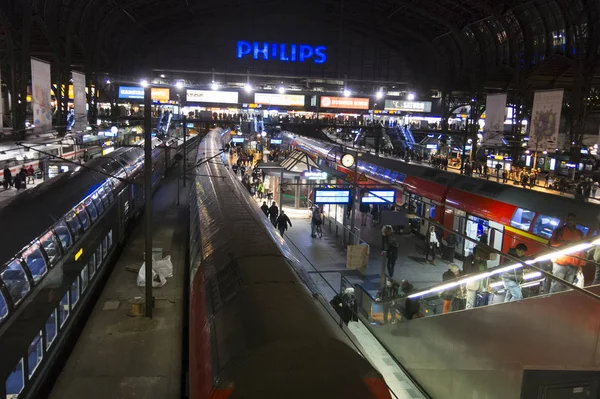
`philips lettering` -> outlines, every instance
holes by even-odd
[[[326,46],[312,46],[304,44],[285,44],[262,42],[257,42],[237,41],[237,58],[240,59],[250,56],[255,60],[268,60],[286,62],[303,62],[311,60],[316,64],[322,64],[327,61]]]

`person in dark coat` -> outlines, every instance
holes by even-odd
[[[15,177],[13,181],[14,185],[17,190],[23,189],[25,184],[24,179],[23,181],[20,173],[18,173]]]
[[[404,307],[401,311],[404,317],[408,320],[421,317],[420,312],[420,307],[419,298],[412,299],[407,297],[415,291],[414,286],[406,280],[402,280],[400,287],[400,297],[406,298],[404,305]]]
[[[261,209],[264,214],[268,217],[269,213],[269,208],[265,200],[263,203],[263,204],[260,209]]]
[[[386,284],[384,288],[377,293],[376,300],[378,302],[382,301],[382,305],[384,317],[384,323],[387,324],[390,318],[392,323],[395,323],[396,319],[396,311],[394,299],[398,297],[399,284],[390,279],[386,279]]]
[[[269,217],[273,226],[276,226],[277,219],[279,214],[279,209],[275,201],[273,201],[271,206],[269,209],[268,214],[269,212]]]
[[[398,244],[396,240],[394,239],[390,239],[389,242],[387,252],[387,266],[388,276],[393,278],[395,265],[398,255]]]
[[[452,303],[458,291],[459,287],[455,287],[446,290],[442,292],[441,297],[443,301],[443,314],[449,313],[451,309]],[[442,277],[443,283],[454,279],[460,276],[460,270],[459,266],[453,263],[449,263],[447,271],[443,273]]]
[[[13,185],[13,181],[12,174],[9,168],[7,167],[5,167],[3,171],[4,182],[5,188],[12,187]]]
[[[287,229],[289,223],[289,227],[292,227],[292,224],[289,218],[285,213],[283,210],[282,210],[276,221],[276,227],[277,227],[279,231],[281,236],[283,237],[284,233]]]
[[[351,321],[358,321],[358,308],[354,294],[354,288],[346,288],[343,293],[336,295],[330,302],[334,309],[338,314],[343,322],[347,325]]]

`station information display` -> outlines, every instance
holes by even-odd
[[[361,203],[370,204],[395,203],[396,196],[396,192],[393,190],[369,190],[366,195],[361,198]]]
[[[242,137],[233,137],[232,140],[233,143],[244,143],[245,139]]]
[[[351,190],[347,189],[314,189],[314,204],[334,204],[341,205],[350,203],[351,195]]]

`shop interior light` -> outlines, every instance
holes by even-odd
[[[147,80],[145,79],[144,79],[140,81],[141,86],[144,88],[148,87],[148,83],[149,84]]]
[[[416,98],[414,93],[408,93],[407,98],[408,101],[412,101],[416,99],[414,98]]]
[[[253,88],[252,87],[248,82],[244,87],[245,91],[249,93],[252,92]]]

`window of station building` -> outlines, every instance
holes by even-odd
[[[52,231],[48,231],[47,233],[43,235],[40,239],[40,243],[48,259],[49,264],[52,268],[59,261],[60,257],[60,247],[58,239]]]
[[[40,331],[35,337],[31,343],[28,349],[28,375],[30,379],[42,360],[44,351],[43,349],[42,332]]]
[[[549,239],[552,235],[553,231],[558,227],[561,219],[543,215],[539,215],[536,220],[533,227],[533,233],[540,236],[545,237]]]
[[[6,287],[15,305],[16,305],[30,292],[30,283],[23,268],[18,260],[13,260],[0,272],[0,276]]]
[[[75,242],[80,238],[81,234],[81,227],[82,229],[80,222],[75,213],[75,212],[71,211],[65,218],[65,220],[72,234],[73,238],[73,242]]]
[[[5,382],[6,399],[13,399],[17,398],[22,391],[24,387],[24,382],[25,382],[23,369],[24,363],[22,358],[17,364],[13,371],[8,377]]]
[[[50,348],[55,339],[57,335],[58,326],[57,321],[57,312],[55,308],[48,318],[45,324],[46,342],[46,349]]]
[[[91,223],[88,215],[85,208],[84,204],[81,204],[77,206],[75,210],[77,215],[78,216],[84,231],[87,231]]]
[[[96,208],[99,217],[104,211],[104,207],[98,193],[94,193],[91,198]]]
[[[510,223],[512,227],[515,227],[525,231],[528,231],[530,227],[535,214],[534,212],[522,208],[518,208],[512,218]]]
[[[67,226],[64,221],[60,221],[54,226],[54,230],[60,242],[63,249],[66,252],[67,249],[71,247],[73,241],[71,235]]]
[[[92,223],[97,219],[98,215],[98,213],[92,200],[89,196],[86,200],[84,200],[85,207],[87,210],[89,214]]]
[[[32,275],[34,283],[39,282],[43,276],[47,273],[47,267],[46,262],[40,249],[39,244],[33,244],[27,249],[22,253],[22,258],[25,262]]]
[[[79,288],[80,290],[79,279],[77,278],[76,277],[72,284],[70,289],[71,293],[71,302],[73,309],[77,303],[78,302],[80,297],[80,293]]]
[[[0,322],[5,319],[8,314],[8,305],[4,296],[2,292],[0,292]]]
[[[70,313],[69,300],[69,292],[66,292],[59,304],[58,310],[60,326],[62,327],[68,318]]]

